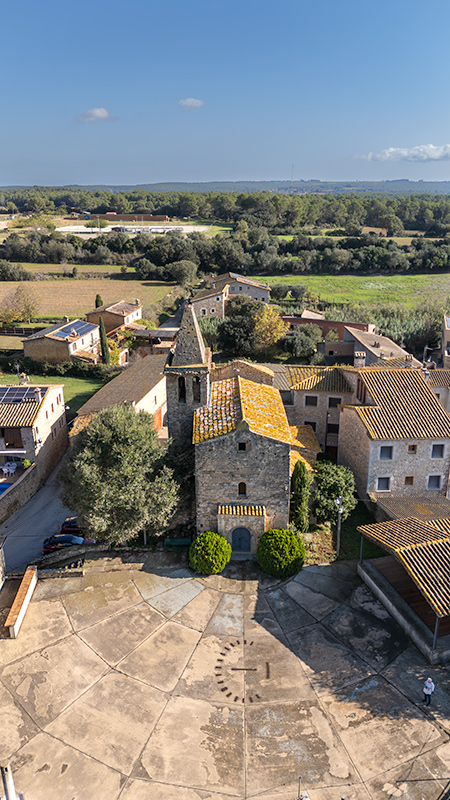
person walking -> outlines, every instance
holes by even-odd
[[[431,696],[435,689],[435,686],[431,678],[432,677],[428,677],[424,684],[423,689],[423,693],[424,697],[422,702],[429,706],[431,702]]]

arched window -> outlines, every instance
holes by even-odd
[[[186,403],[186,387],[185,380],[184,376],[179,376],[178,379],[178,401],[181,403]]]
[[[198,376],[194,376],[192,380],[193,390],[193,401],[197,403],[201,402],[200,401],[200,379]]]
[[[247,494],[247,490],[246,483],[244,482],[240,482],[238,486],[238,492],[239,496],[246,496]]]

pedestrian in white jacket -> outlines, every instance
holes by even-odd
[[[423,701],[428,707],[431,702],[431,696],[435,689],[435,686],[431,678],[432,677],[428,677],[423,687],[423,694],[424,696]]]

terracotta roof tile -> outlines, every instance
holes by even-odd
[[[250,505],[246,506],[240,505],[228,505],[220,504],[218,507],[218,514],[222,515],[241,516],[265,516],[266,512],[265,506],[257,505]]]
[[[252,432],[275,440],[291,443],[291,434],[279,392],[271,386],[255,383],[240,377],[216,381],[211,384],[211,395],[209,405],[199,409],[194,413],[193,443],[197,444],[210,439],[225,435],[235,430],[240,422],[245,421]]]
[[[338,367],[302,366],[297,367],[287,366],[290,387],[299,390],[308,390],[343,393],[352,393],[352,388],[342,371]]]
[[[359,375],[372,399],[373,405],[352,406],[364,424],[370,437],[374,439],[430,439],[450,437],[450,417],[425,381],[421,371],[400,369],[394,370],[365,369],[360,371]]]

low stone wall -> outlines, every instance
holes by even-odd
[[[39,471],[36,464],[32,464],[32,466],[22,474],[18,480],[0,496],[0,524],[7,520],[13,514],[25,505],[37,491],[39,487]]]
[[[36,566],[29,566],[24,575],[13,603],[5,623],[5,627],[9,628],[10,638],[17,638],[20,629],[37,583],[37,579],[38,575]]]

